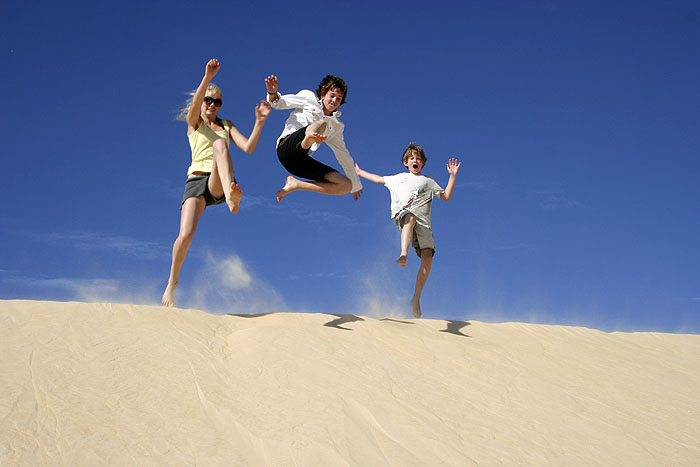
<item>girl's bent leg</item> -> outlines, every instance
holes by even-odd
[[[242,195],[242,190],[234,181],[233,165],[228,148],[224,139],[217,139],[213,144],[214,155],[212,172],[209,179],[209,189],[214,197],[219,198],[224,194],[228,206],[231,213],[238,213],[240,202]]]
[[[206,206],[203,196],[195,198],[188,198],[183,204],[181,214],[180,229],[179,234],[173,245],[171,269],[170,274],[166,288],[162,297],[162,305],[175,308],[176,304],[174,297],[175,290],[178,284],[179,273],[194,235],[199,220]]]

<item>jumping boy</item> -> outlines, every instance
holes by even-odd
[[[320,83],[315,93],[309,90],[302,90],[295,95],[280,95],[277,76],[271,75],[265,79],[267,90],[267,99],[273,109],[294,109],[287,120],[283,131],[276,143],[277,153],[280,161],[290,174],[312,181],[300,180],[292,176],[288,176],[284,187],[277,191],[276,197],[278,202],[282,201],[285,195],[297,190],[310,191],[333,195],[344,195],[351,191],[355,200],[359,199],[363,189],[359,178],[353,169],[354,162],[346,147],[343,136],[344,125],[339,119],[341,113],[338,109],[345,101],[347,93],[347,85],[341,78],[328,74]],[[343,169],[345,175],[311,157],[323,141],[329,145]]]
[[[389,189],[391,197],[391,216],[401,232],[401,253],[396,262],[402,267],[406,267],[409,245],[412,244],[416,253],[422,260],[417,276],[414,294],[410,302],[413,316],[417,318],[421,317],[420,297],[430,271],[435,250],[434,238],[430,225],[431,204],[434,195],[445,201],[450,201],[453,193],[457,174],[461,164],[454,158],[450,158],[446,168],[450,174],[447,187],[443,190],[433,179],[420,174],[427,161],[423,148],[412,142],[403,153],[402,162],[409,172],[390,176],[381,176],[364,171],[355,163],[355,171],[361,177],[376,183],[385,185]]]

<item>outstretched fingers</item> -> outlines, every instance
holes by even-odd
[[[278,83],[277,78],[275,75],[271,75],[264,79],[266,80],[265,81],[268,92],[271,94],[276,94],[278,90]]]
[[[452,158],[448,161],[447,167],[448,173],[456,175],[461,165],[461,163],[456,158]]]
[[[255,111],[256,115],[257,118],[261,118],[266,119],[269,115],[271,111],[271,107],[267,101],[261,101],[260,104],[256,105]]]

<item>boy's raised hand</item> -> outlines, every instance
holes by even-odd
[[[267,85],[267,90],[269,94],[276,94],[278,90],[278,84],[277,77],[274,75],[270,75],[265,79],[266,87]]]
[[[456,158],[452,158],[448,160],[447,169],[450,175],[455,176],[456,176],[461,165],[461,161],[460,163]]]

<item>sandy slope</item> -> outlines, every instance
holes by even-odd
[[[15,301],[0,301],[0,465],[38,466],[152,465],[157,466],[489,466],[493,465],[572,466],[700,466],[700,335],[609,334],[589,329],[525,324],[462,323],[430,320],[401,320],[315,314],[276,313],[252,316],[217,316],[198,311],[127,305]]]

